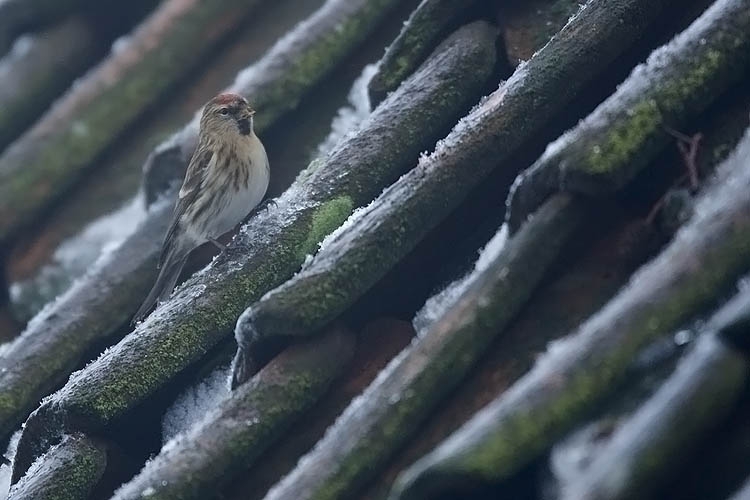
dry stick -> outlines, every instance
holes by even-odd
[[[285,430],[317,401],[335,378],[341,374],[353,355],[354,337],[353,333],[334,328],[321,336],[287,350],[276,358],[248,383],[212,411],[189,431],[176,437],[130,481],[117,491],[112,500],[140,499],[146,496],[161,499],[199,500],[210,497],[219,486],[245,470],[262,455]]]
[[[703,134],[696,132],[693,136],[689,136],[668,126],[664,126],[666,131],[677,140],[676,144],[680,153],[686,169],[686,176],[689,181],[689,184],[692,191],[696,191],[699,186],[699,170],[696,162],[700,144],[703,138]]]
[[[643,221],[648,225],[654,224],[661,211],[666,207],[670,197],[674,195],[675,189],[687,182],[691,193],[696,193],[700,187],[700,182],[693,186],[692,176],[699,181],[701,176],[708,178],[718,164],[722,162],[737,145],[743,134],[750,124],[750,118],[745,110],[750,104],[750,90],[743,88],[738,92],[730,93],[727,99],[720,103],[718,111],[711,111],[708,117],[700,119],[701,127],[705,133],[696,133],[691,137],[667,127],[667,132],[677,138],[681,138],[683,146],[687,141],[688,157],[681,157],[687,171],[676,179],[671,188],[656,202]],[[661,227],[671,232],[672,224],[669,228]],[[673,228],[677,229],[680,223],[676,223]]]
[[[130,411],[188,367],[202,359],[208,351],[229,336],[238,316],[253,301],[291,276],[324,237],[342,223],[356,207],[366,204],[413,165],[420,153],[436,141],[479,97],[495,65],[494,35],[485,28],[457,34],[437,49],[434,55],[363,123],[359,133],[346,139],[323,161],[314,162],[279,199],[278,203],[250,220],[226,251],[206,269],[189,280],[127,337],[69,380],[67,385],[43,404],[29,419],[19,444],[14,465],[14,480],[20,478],[33,460],[58,438],[63,424],[99,429]],[[127,243],[122,246],[136,252],[142,250]],[[158,237],[145,248],[158,247]]]
[[[105,446],[80,433],[64,436],[61,442],[49,450],[30,470],[30,474],[12,487],[8,495],[8,500],[32,500],[87,499],[103,474],[107,464],[107,455]]]
[[[513,231],[547,197],[556,191],[563,190],[591,195],[602,195],[620,189],[647,165],[646,159],[666,145],[670,137],[664,127],[682,128],[689,119],[706,109],[728,86],[740,79],[750,64],[750,5],[744,0],[720,0],[715,3],[696,21],[672,41],[654,52],[645,63],[637,67],[619,89],[581,123],[555,143],[517,182],[509,199],[508,220]]]
[[[677,139],[677,147],[681,155],[686,172],[676,180],[675,184],[679,185],[687,180],[689,184],[691,192],[696,192],[700,186],[699,177],[699,170],[697,164],[697,158],[700,143],[703,138],[702,133],[697,133],[690,137],[683,134],[668,127],[665,127],[668,133]],[[645,221],[646,225],[652,225],[657,217],[664,207],[672,191],[667,191],[654,205],[646,216]]]
[[[30,322],[23,333],[0,353],[0,436],[8,436],[28,415],[45,395],[65,381],[73,369],[83,361],[82,357],[94,346],[110,339],[112,335],[128,322],[152,284],[156,273],[156,261],[172,211],[172,204],[166,200],[151,206],[147,219],[121,246],[95,264],[88,273]],[[301,25],[307,29],[287,38],[244,73],[255,76],[241,77],[237,81],[252,81],[256,78],[263,82],[262,88],[273,87],[275,99],[283,100],[284,94],[276,94],[281,89],[286,89],[288,102],[295,102],[324,76],[313,62],[319,59],[331,64],[340,63],[345,56],[356,48],[345,34],[357,41],[360,34],[352,32],[351,28],[342,31],[330,30],[337,35],[308,37],[307,34],[323,33],[331,23],[338,22],[366,31],[373,28],[368,22],[375,6],[389,5],[378,0],[350,2],[348,9],[329,10],[337,1],[330,1],[323,7],[329,15],[322,17],[319,10]],[[281,114],[266,115],[256,127],[260,132],[271,125]],[[274,68],[270,73],[258,72],[257,68]],[[473,79],[465,85],[478,85]]]
[[[299,462],[298,466],[268,493],[266,500],[331,499],[354,495],[357,490],[424,421],[439,400],[459,382],[495,336],[510,320],[525,302],[582,219],[582,205],[565,195],[550,200],[535,216],[533,224],[528,225],[503,247],[490,250],[487,267],[477,271],[459,285],[462,290],[442,321],[425,330],[411,345],[396,357],[365,392],[352,403],[311,452]],[[362,224],[379,224],[378,218],[365,215]]]
[[[639,349],[658,336],[676,328],[710,303],[750,267],[750,197],[745,195],[750,187],[750,131],[733,154],[720,168],[720,182],[703,195],[690,222],[678,232],[673,241],[659,256],[640,270],[631,280],[631,284],[567,338],[539,360],[533,369],[496,400],[488,405],[433,451],[422,458],[400,476],[393,497],[404,499],[419,498],[450,480],[479,480],[498,481],[512,475],[549,446],[574,425],[580,415],[609,393],[625,375],[627,367]]]
[[[295,109],[314,83],[322,81],[350,54],[354,52],[368,37],[383,19],[400,3],[396,0],[327,0],[323,6],[281,39],[258,61],[239,74],[229,90],[244,95],[258,111],[255,117],[255,126],[262,131],[285,114]],[[180,131],[156,148],[147,161],[144,174],[144,188],[147,204],[151,203],[173,183],[181,179],[197,144],[199,112],[193,120]]]
[[[474,0],[423,0],[412,14],[395,40],[388,48],[368,86],[368,91],[371,102],[375,105],[384,99],[388,93],[396,89],[401,81],[414,71],[439,42],[442,35],[452,26],[457,26],[465,16],[466,12],[471,10],[478,2]]]
[[[102,154],[144,111],[157,104],[167,90],[196,67],[234,29],[238,27],[261,4],[261,0],[219,0],[208,2],[187,2],[183,0],[168,0],[131,34],[128,42],[114,52],[68,91],[37,123],[9,147],[0,158],[0,242],[4,242],[22,227],[36,220],[50,204],[76,183]]]
[[[95,47],[96,40],[92,26],[80,17],[74,17],[41,33],[29,36],[18,50],[14,50],[0,61],[0,151],[38,117],[58,95],[64,91],[75,78],[93,62],[97,54]]]
[[[589,467],[573,484],[563,486],[564,498],[571,500],[609,500],[649,497],[660,483],[667,480],[675,465],[688,455],[695,443],[726,416],[738,399],[747,380],[749,368],[746,357],[720,337],[723,330],[744,329],[743,335],[747,337],[750,314],[750,292],[746,291],[736,296],[713,316],[694,348],[680,363],[675,372],[651,398],[620,426]]]

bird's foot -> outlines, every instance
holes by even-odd
[[[270,206],[277,207],[277,202],[274,200],[276,199],[269,198],[265,199],[255,208],[254,212],[258,212],[265,209],[268,209]]]

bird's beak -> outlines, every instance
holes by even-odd
[[[250,113],[242,118],[237,119],[237,124],[239,131],[241,135],[249,135],[252,130],[252,117],[254,113]]]

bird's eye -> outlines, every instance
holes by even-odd
[[[228,115],[229,113],[229,112],[228,108],[221,108],[219,112],[222,115]]]

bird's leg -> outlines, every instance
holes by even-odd
[[[216,239],[209,236],[208,241],[209,241],[218,249],[223,253],[226,250],[227,246],[223,244]]]

